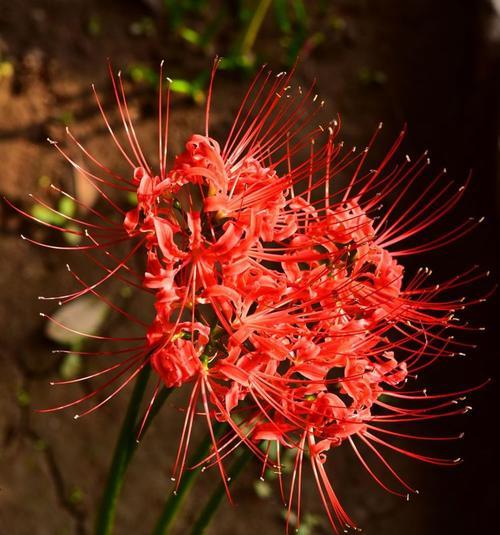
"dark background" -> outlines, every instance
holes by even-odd
[[[384,135],[374,155],[381,154],[405,122],[410,128],[404,150],[412,155],[430,149],[435,172],[443,166],[461,183],[471,168],[475,177],[463,201],[447,222],[451,226],[469,216],[486,216],[486,222],[470,236],[421,260],[434,268],[436,280],[477,263],[493,275],[465,292],[474,295],[487,293],[498,277],[498,155],[500,15],[487,0],[343,0],[320,3],[308,13],[308,35],[321,35],[302,49],[297,79],[305,84],[317,76],[319,93],[327,102],[327,115],[342,114],[345,140],[363,146],[380,120],[384,120]],[[214,54],[230,55],[231,44],[238,38],[238,2],[226,2],[225,29],[202,50],[182,39],[161,2],[63,1],[0,2],[0,192],[27,208],[29,191],[48,196],[39,178],[45,174],[62,185],[72,174],[45,142],[45,137],[62,137],[63,123],[69,122],[95,152],[119,168],[120,163],[105,134],[91,99],[89,84],[93,81],[104,96],[109,93],[105,58],[129,73],[139,65],[147,74],[165,57],[169,76],[191,80],[210,65]],[[89,418],[75,424],[69,413],[38,415],[31,409],[68,400],[69,393],[51,390],[47,382],[58,373],[60,363],[48,354],[53,344],[45,338],[36,297],[68,289],[63,257],[29,247],[18,238],[20,232],[32,226],[1,204],[0,259],[0,535],[89,534],[100,491],[126,399],[117,400]],[[496,531],[498,464],[498,299],[496,295],[485,304],[468,311],[467,318],[475,325],[488,327],[486,332],[471,335],[481,346],[461,360],[439,364],[425,378],[432,391],[457,390],[494,379],[486,388],[469,396],[474,410],[457,422],[441,422],[442,429],[465,430],[465,439],[451,448],[451,455],[464,457],[465,463],[453,469],[423,466],[407,459],[397,465],[422,492],[408,504],[388,497],[362,475],[352,459],[340,453],[334,479],[346,506],[369,535],[463,534]],[[117,534],[147,534],[162,505],[168,482],[167,471],[175,446],[170,439],[178,416],[159,417],[140,449],[124,490],[123,503],[119,510]],[[249,471],[235,488],[237,509],[222,506],[210,534],[282,533],[282,524],[276,497],[262,500],[252,491],[253,476]],[[250,72],[233,69],[217,77],[212,120],[213,132],[223,132],[228,127]],[[287,45],[270,11],[252,48],[256,64],[265,61],[279,71],[287,61]],[[128,83],[143,147],[154,146],[155,96],[150,83],[134,80]],[[187,136],[201,126],[202,108],[185,95],[174,96],[172,144],[176,153]],[[222,3],[201,3],[206,5],[200,12],[186,15],[185,25],[202,30]],[[205,489],[202,484],[180,521],[178,533],[191,521]],[[306,507],[318,511],[313,486],[309,484]],[[109,333],[120,332],[120,326],[110,322]],[[318,525],[311,533],[328,533],[327,528]]]

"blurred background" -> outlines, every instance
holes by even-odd
[[[435,173],[444,165],[459,184],[472,168],[474,177],[465,198],[447,222],[453,226],[467,217],[486,217],[485,223],[470,236],[418,261],[434,268],[436,280],[475,264],[493,270],[491,279],[498,278],[499,138],[500,4],[490,0],[317,0],[229,0],[225,2],[197,0],[61,0],[0,1],[0,192],[26,210],[32,210],[28,192],[54,203],[50,183],[93,197],[47,142],[46,138],[62,139],[66,124],[113,170],[124,166],[110,141],[93,100],[90,85],[92,81],[109,109],[113,105],[106,59],[123,72],[136,127],[145,151],[156,151],[156,87],[160,60],[165,59],[166,74],[174,80],[171,132],[172,153],[180,152],[188,135],[201,129],[208,74],[216,53],[224,57],[215,85],[211,135],[222,137],[230,125],[240,99],[255,70],[264,62],[277,71],[289,68],[299,55],[296,83],[306,85],[317,79],[318,94],[326,101],[324,117],[342,116],[344,140],[363,147],[380,121],[384,121],[384,131],[372,154],[375,163],[406,122],[409,132],[403,151],[414,156],[429,148]],[[73,286],[65,268],[66,257],[30,246],[18,238],[21,231],[49,241],[51,235],[0,204],[0,535],[90,535],[97,505],[127,399],[127,393],[92,415],[75,423],[72,411],[45,415],[33,413],[33,408],[57,405],[85,392],[81,386],[71,391],[50,388],[50,379],[74,377],[87,369],[77,356],[52,356],[49,351],[59,345],[76,348],[81,340],[62,340],[59,333],[48,330],[37,312],[51,310],[36,297],[61,293]],[[419,535],[493,533],[497,509],[498,453],[496,409],[500,406],[498,380],[498,297],[467,313],[471,324],[488,328],[471,336],[481,345],[464,359],[438,364],[424,379],[433,392],[466,389],[492,376],[492,383],[469,398],[474,410],[459,421],[441,422],[434,429],[466,432],[464,440],[445,448],[431,447],[425,451],[464,457],[465,463],[452,469],[424,466],[406,459],[397,461],[398,468],[421,492],[408,503],[386,494],[371,481],[352,456],[339,450],[332,457],[332,477],[345,506],[368,535]],[[171,488],[169,468],[176,446],[182,395],[158,416],[139,449],[128,475],[118,513],[116,534],[148,534]],[[209,532],[214,535],[282,534],[283,519],[275,485],[257,485],[254,466],[234,485],[236,508],[222,505]],[[312,481],[306,485],[305,514],[301,535],[329,533]],[[214,481],[210,473],[197,487],[173,533],[184,533]],[[116,317],[97,312],[89,328],[113,337],[126,329]],[[114,297],[132,310],[141,309],[141,301],[122,291]],[[466,293],[485,294],[495,283],[486,279]],[[50,220],[50,214],[41,210],[35,216]],[[72,212],[71,202],[57,209]],[[71,314],[86,315],[85,307]]]

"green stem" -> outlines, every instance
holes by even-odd
[[[241,42],[240,53],[241,56],[247,56],[252,49],[266,14],[271,4],[271,0],[261,0],[256,8]]]
[[[196,520],[191,530],[190,535],[202,535],[205,531],[216,512],[226,492],[223,482],[220,482]],[[244,449],[238,456],[231,467],[228,474],[230,478],[229,485],[233,482],[252,457],[252,452],[248,449]]]
[[[201,471],[200,468],[195,470],[187,470],[183,475],[176,493],[170,495],[167,501],[159,519],[153,531],[153,535],[166,535],[177,512],[184,502],[187,495]],[[202,442],[190,458],[188,463],[191,467],[203,460],[209,452],[212,442],[210,434],[207,434]],[[222,432],[227,426],[218,423],[214,425],[214,432],[216,436],[220,436]]]
[[[126,469],[137,447],[138,417],[151,369],[148,363],[138,374],[116,445],[106,484],[96,520],[95,535],[112,535],[118,497],[122,487]],[[149,426],[150,422],[170,393],[170,389],[163,389],[155,401],[143,430],[143,434]]]
[[[151,424],[154,418],[161,408],[172,392],[174,388],[169,388],[163,387],[158,394],[153,404],[149,413],[146,421],[142,430],[141,437],[142,438]],[[141,421],[140,423],[139,421],[135,428],[134,433],[134,440],[139,434]]]

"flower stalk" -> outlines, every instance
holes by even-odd
[[[123,484],[126,471],[131,460],[137,448],[140,428],[140,421],[139,416],[142,403],[150,375],[151,369],[149,364],[142,368],[137,377],[124,420],[119,434],[98,513],[95,529],[95,535],[112,535],[118,500]],[[152,420],[168,397],[172,390],[164,388],[160,391],[153,404],[141,431],[142,436],[146,432]]]
[[[216,488],[208,500],[194,523],[190,532],[190,535],[202,535],[206,530],[218,509],[226,493],[226,489],[223,482],[219,482]],[[228,473],[228,485],[231,485],[234,480],[236,479],[253,456],[252,452],[248,449],[240,450]]]
[[[169,530],[176,515],[180,509],[197,478],[203,469],[193,469],[185,472],[179,485],[176,491],[170,495],[166,502],[161,514],[153,531],[153,535],[167,535]],[[191,456],[189,464],[193,466],[201,462],[208,455],[212,443],[211,436],[207,434],[195,452]],[[214,433],[219,437],[227,427],[225,424],[216,423],[214,426]]]

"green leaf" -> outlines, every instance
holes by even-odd
[[[24,408],[29,406],[31,402],[31,398],[29,392],[25,389],[21,387],[21,388],[18,389],[17,394],[17,401],[19,406]]]
[[[73,232],[64,232],[63,235],[64,240],[70,245],[76,245],[80,244],[82,239],[81,235]],[[71,230],[76,232],[80,232],[82,230],[78,226],[71,223],[67,223],[65,227],[67,230]]]
[[[59,374],[62,379],[66,380],[70,380],[76,378],[80,374],[82,367],[82,360],[80,355],[71,353],[64,357],[59,369]]]
[[[288,0],[274,0],[274,5],[275,15],[278,25],[280,29],[283,33],[290,33],[292,28],[291,22],[288,14],[289,10],[288,5]]]
[[[263,481],[259,479],[259,480],[255,481],[253,487],[254,485],[254,490],[257,496],[262,499],[266,499],[270,497],[272,494],[272,489],[269,483],[265,481]]]
[[[138,64],[134,64],[129,66],[128,71],[130,77],[134,82],[139,83],[145,83],[151,86],[156,86],[158,80],[158,76],[157,72],[150,67]]]
[[[83,490],[79,487],[76,486],[71,489],[70,495],[69,493],[68,499],[71,504],[76,505],[80,504],[83,500],[85,495]]]
[[[146,37],[150,37],[154,35],[156,31],[155,25],[153,19],[149,17],[143,17],[142,19],[135,21],[130,25],[129,29],[131,34],[138,37],[141,36]]]
[[[191,28],[186,27],[182,27],[179,31],[180,36],[185,40],[190,43],[195,45],[199,45],[201,42],[201,35],[197,32]]]
[[[303,0],[293,0],[292,2],[293,8],[295,12],[296,19],[300,27],[307,27],[309,23],[307,11]]]
[[[14,68],[12,63],[8,61],[0,61],[0,80],[4,78],[7,79],[7,78],[11,78],[14,74]]]
[[[65,223],[65,218],[46,207],[38,204],[35,204],[31,209],[31,215],[35,218],[45,223],[60,226]]]
[[[76,204],[71,198],[64,196],[62,196],[59,201],[58,207],[58,211],[69,217],[73,217],[75,215],[76,211]]]
[[[52,182],[52,180],[49,176],[45,175],[41,175],[38,180],[38,184],[40,188],[48,188]]]
[[[101,35],[102,31],[102,26],[100,17],[97,15],[92,15],[89,19],[87,25],[87,31],[90,36],[95,37]]]
[[[171,91],[178,93],[190,95],[192,94],[192,85],[189,81],[181,79],[176,79],[171,82],[170,87]]]
[[[65,125],[68,125],[74,122],[75,118],[73,112],[70,110],[65,110],[67,111],[62,111],[56,118],[56,120]]]

